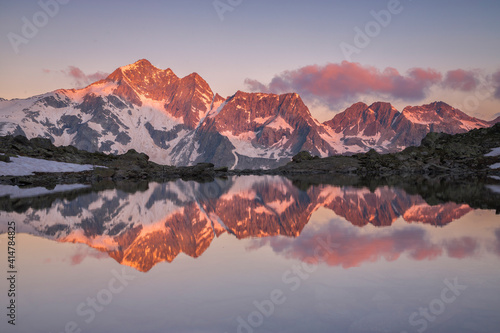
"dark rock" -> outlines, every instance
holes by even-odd
[[[30,143],[30,141],[24,136],[18,135],[14,137],[14,142],[17,143],[24,145],[29,145]]]
[[[307,151],[302,151],[292,157],[292,161],[296,163],[300,163],[300,162],[309,160],[313,160],[315,158]]]
[[[100,177],[103,178],[108,178],[112,177],[115,173],[115,170],[111,168],[98,168],[100,167],[96,168],[93,171],[94,176]]]
[[[215,164],[209,163],[198,163],[198,164],[192,167],[192,172],[195,173],[201,173],[207,171],[208,169],[212,171],[213,171],[214,165]]]
[[[442,133],[430,132],[423,138],[421,142],[421,146],[433,148],[435,148],[437,142],[442,141],[447,139],[452,136],[450,134]]]
[[[146,122],[144,126],[153,140],[156,145],[164,149],[169,149],[170,145],[166,143],[177,138],[179,132],[183,129],[183,125],[176,125],[171,129],[167,131],[161,130],[156,130],[150,122]]]
[[[33,146],[49,150],[54,148],[54,146],[51,141],[50,139],[39,137],[35,138],[33,138],[28,141],[31,143],[32,147]]]
[[[210,168],[214,168],[214,164],[212,163],[197,163],[196,165],[197,167]]]
[[[120,132],[116,137],[115,139],[118,143],[126,145],[127,144],[132,141],[131,137],[124,132]]]
[[[376,150],[372,149],[370,149],[366,154],[367,157],[372,158],[378,158],[380,155]]]
[[[40,103],[46,106],[49,106],[55,108],[63,108],[68,106],[69,104],[63,101],[57,99],[53,96],[48,96],[46,97],[41,99],[36,102],[39,103]]]
[[[125,154],[118,156],[118,160],[123,160],[131,162],[134,162],[141,166],[146,166],[149,159],[149,156],[144,153],[139,153],[135,150],[133,149],[129,149]]]

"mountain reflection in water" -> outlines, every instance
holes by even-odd
[[[166,183],[150,183],[145,190],[132,193],[117,189],[86,193],[71,199],[55,199],[49,207],[41,209],[29,208],[24,213],[2,212],[2,219],[16,221],[21,231],[61,242],[82,243],[108,254],[118,262],[145,272],[161,261],[172,262],[181,252],[195,258],[203,254],[214,240],[225,232],[239,239],[254,237],[251,248],[270,245],[275,252],[294,258],[308,258],[319,236],[328,237],[335,246],[324,259],[327,264],[350,267],[382,257],[392,261],[404,253],[416,260],[431,259],[444,254],[456,258],[472,255],[479,246],[476,240],[470,237],[451,238],[443,242],[432,241],[425,229],[408,227],[404,229],[386,228],[383,233],[370,234],[357,227],[364,227],[370,224],[376,227],[389,227],[399,218],[409,223],[421,223],[441,227],[473,211],[467,204],[448,203],[431,206],[418,195],[410,195],[398,188],[380,187],[372,192],[368,188],[341,187],[329,185],[310,186],[305,192],[294,186],[290,180],[276,176],[245,176],[205,183],[178,181]],[[353,224],[326,224],[303,231],[313,213],[322,207]]]

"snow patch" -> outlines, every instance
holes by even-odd
[[[483,155],[486,157],[493,157],[500,156],[500,147],[499,147],[492,149],[490,153]]]
[[[490,165],[491,170],[492,169],[500,169],[500,163],[496,163],[492,165]]]
[[[290,132],[293,132],[293,129],[282,117],[278,116],[271,122],[265,125],[267,127],[279,130],[283,129],[284,130],[290,130]]]
[[[240,134],[236,136],[229,131],[225,131],[220,134],[227,137],[235,148],[233,151],[233,155],[235,155],[236,161],[237,163],[238,159],[235,152],[241,155],[252,157],[271,158],[271,155],[274,154],[274,158],[281,156],[282,150],[278,147],[274,147],[269,148],[263,147],[259,147],[251,142],[256,138],[256,133],[252,131],[248,131]],[[235,164],[233,167],[237,165]]]
[[[411,112],[405,111],[405,109],[402,113],[402,115],[411,122],[415,124],[429,125],[437,121],[430,121],[422,119],[423,118],[428,114],[415,111]],[[438,122],[442,121],[441,120],[441,116],[440,118],[436,113],[436,115],[432,115],[439,118]]]
[[[33,175],[34,172],[78,172],[91,170],[95,167],[91,165],[84,165],[69,163],[45,160],[21,156],[19,157],[11,157],[11,162],[0,162],[0,175],[5,176],[20,176]]]
[[[271,117],[270,115],[269,117],[261,118],[263,117],[258,117],[254,118],[254,121],[255,123],[260,125],[266,123]]]
[[[271,208],[279,215],[283,214],[295,201],[294,199],[290,197],[285,200],[276,200],[272,202],[266,204],[266,206]]]

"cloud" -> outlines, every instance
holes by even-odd
[[[320,100],[332,106],[359,99],[361,95],[369,94],[384,97],[411,101],[420,100],[426,97],[428,89],[433,85],[442,81],[442,74],[433,69],[416,68],[410,69],[405,75],[401,74],[394,68],[388,67],[382,71],[372,66],[364,66],[358,63],[344,61],[339,64],[331,63],[324,66],[314,65],[306,66],[295,70],[287,71],[275,76],[267,86],[256,80],[246,79],[245,83],[250,90],[276,93],[297,92],[303,97],[310,100]]]
[[[315,263],[323,262],[330,266],[339,266],[344,268],[359,267],[365,263],[376,262],[382,259],[389,261],[394,261],[403,256],[416,261],[433,260],[444,255],[450,258],[462,259],[475,256],[480,252],[481,246],[477,239],[470,237],[452,238],[439,242],[433,242],[428,231],[420,227],[410,226],[403,229],[390,229],[380,230],[375,233],[368,233],[360,229],[347,226],[333,220],[328,224],[324,225],[317,229],[305,229],[298,238],[266,238],[253,240],[252,249],[269,245],[274,252],[287,258],[296,259],[306,262]],[[493,246],[493,251],[500,254],[500,241]],[[500,228],[496,234],[498,240],[500,240]]]
[[[479,83],[479,79],[477,77],[477,71],[468,71],[460,69],[455,69],[457,70],[452,70],[447,72],[444,79],[442,83],[443,87],[451,89],[460,90],[469,92],[474,90],[478,87]]]
[[[270,92],[269,88],[267,86],[256,80],[247,78],[246,80],[245,78],[245,83],[247,86],[251,91],[262,92]]]
[[[80,88],[88,85],[99,80],[106,78],[110,74],[99,71],[92,74],[86,74],[79,68],[75,66],[68,66],[68,68],[63,70],[55,71],[56,70],[43,69],[42,71],[47,74],[54,73],[61,73],[67,77],[72,78],[75,87]]]
[[[316,230],[304,230],[297,239],[284,238],[260,239],[254,241],[254,248],[270,245],[275,253],[282,255],[287,258],[297,259],[308,262],[323,262],[331,266],[340,266],[344,268],[358,267],[367,262],[376,262],[383,258],[388,261],[397,260],[401,255],[405,254],[410,258],[417,261],[426,260],[432,260],[443,254],[443,248],[431,242],[428,234],[425,230],[415,227],[410,227],[404,230],[385,230],[381,233],[373,234],[366,233],[357,228],[343,226],[339,223],[331,223]],[[318,253],[318,247],[323,245],[328,246]]]
[[[495,230],[495,242],[493,244],[493,252],[499,256],[500,256],[500,228]]]
[[[445,247],[447,251],[449,257],[461,259],[467,257],[472,256],[478,252],[479,248],[479,243],[474,239],[470,237],[464,237],[459,239],[454,239],[450,241],[445,243]]]
[[[499,70],[492,75],[493,82],[495,90],[494,93],[495,98],[500,99],[500,70]]]
[[[93,248],[85,247],[82,246],[77,248],[74,254],[71,255],[70,258],[71,265],[77,265],[81,263],[84,259],[89,258],[93,258],[97,259],[108,258],[109,254],[106,252],[101,252]]]

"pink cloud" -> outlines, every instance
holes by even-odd
[[[442,80],[442,74],[433,69],[415,68],[411,69],[405,74],[401,74],[394,68],[388,67],[382,71],[372,66],[364,66],[358,63],[344,61],[339,64],[331,63],[324,66],[314,65],[306,66],[295,70],[287,71],[275,76],[268,85],[252,79],[246,79],[245,82],[248,88],[253,91],[264,91],[276,93],[296,92],[307,99],[318,99],[330,105],[337,105],[345,102],[359,99],[360,95],[368,94],[397,99],[410,100],[420,100],[426,97],[428,88]]]
[[[60,73],[72,79],[74,83],[77,88],[83,87],[88,85],[99,80],[106,78],[110,74],[99,71],[91,74],[85,74],[80,68],[73,66],[67,66],[69,68],[57,71],[46,69],[41,70],[47,74],[54,73],[52,72]]]
[[[79,247],[75,252],[75,253],[70,256],[70,259],[71,265],[77,265],[81,263],[86,257],[98,259],[107,258],[109,257],[108,253],[104,252],[100,252],[94,249],[85,247]]]
[[[480,253],[481,245],[477,239],[467,236],[459,238],[450,238],[440,242],[433,242],[428,231],[417,227],[411,227],[399,230],[389,229],[381,230],[376,233],[366,233],[359,228],[355,228],[337,223],[329,223],[317,229],[306,229],[296,238],[263,238],[254,240],[250,249],[254,250],[264,246],[270,246],[274,252],[288,258],[296,259],[307,262],[323,262],[331,266],[340,266],[344,268],[358,267],[369,262],[376,262],[382,259],[393,261],[404,256],[416,261],[433,260],[444,255],[450,258],[462,259],[472,257]],[[500,256],[500,228],[495,231],[496,240],[490,244],[490,250]],[[318,251],[319,246],[322,250]]]
[[[494,94],[495,98],[500,99],[500,70],[496,72],[492,75],[492,77],[495,90]]]
[[[459,258],[459,259],[471,256],[475,254],[479,248],[478,241],[470,237],[465,237],[458,239],[454,239],[444,244],[447,251],[449,257],[455,258]]]
[[[331,266],[340,266],[344,268],[358,267],[367,262],[376,262],[383,258],[388,261],[394,261],[404,254],[414,260],[432,260],[442,255],[443,251],[439,245],[431,242],[426,231],[414,227],[404,230],[389,231],[375,235],[366,234],[357,228],[345,227],[339,224],[333,223],[316,230],[304,230],[297,239],[283,238],[266,238],[255,240],[252,249],[269,245],[274,252],[290,258],[313,262],[323,262]],[[316,252],[320,244],[327,244],[328,248],[321,252],[319,258]]]
[[[493,242],[493,246],[492,248],[493,252],[499,256],[500,256],[500,229],[496,229],[495,232],[495,241]]]
[[[468,71],[460,69],[452,70],[447,72],[443,81],[443,87],[447,88],[465,91],[472,91],[476,89],[479,83],[477,76],[477,72],[473,71]]]
[[[263,92],[267,93],[270,92],[268,87],[260,82],[259,81],[247,78],[246,80],[245,78],[245,83],[250,90],[252,91]]]

